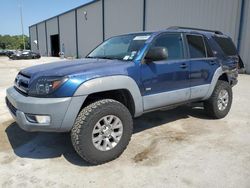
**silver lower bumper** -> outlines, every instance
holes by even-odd
[[[7,89],[6,94],[7,94],[6,99],[6,103],[13,117],[21,128],[27,131],[40,131],[61,132],[65,132],[70,131],[74,123],[76,117],[83,103],[86,98],[85,96],[72,97],[60,98],[45,98],[27,97],[23,95],[16,91],[14,87],[10,87],[12,88]],[[51,122],[48,124],[42,124],[30,122],[26,117],[26,114],[41,115],[47,115],[51,117]]]

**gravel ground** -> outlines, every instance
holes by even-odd
[[[147,114],[134,120],[134,133],[127,149],[117,160],[98,166],[91,166],[82,161],[74,151],[71,144],[69,134],[63,133],[29,133],[21,130],[11,118],[4,103],[5,92],[6,88],[12,85],[15,76],[20,69],[32,65],[60,60],[56,58],[42,58],[38,60],[10,61],[6,58],[0,57],[0,64],[0,187],[85,187],[156,187],[250,187],[250,98],[250,89],[249,91],[250,75],[240,75],[238,85],[233,89],[234,97],[232,108],[228,116],[220,120],[210,120],[199,107],[192,106],[186,106],[167,111],[160,111]]]

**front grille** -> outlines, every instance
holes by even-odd
[[[19,93],[22,95],[27,97],[28,95],[28,93],[25,93],[17,88],[18,87],[14,86],[14,89]]]
[[[25,94],[28,94],[29,85],[30,77],[21,73],[20,73],[16,76],[15,81],[15,88]]]
[[[7,107],[8,107],[12,114],[16,116],[16,113],[17,109],[11,104],[7,98],[7,96],[5,99]]]

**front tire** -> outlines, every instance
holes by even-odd
[[[219,80],[218,81],[214,90],[211,96],[208,100],[204,102],[204,108],[208,115],[213,118],[215,119],[219,119],[223,118],[227,115],[231,108],[233,96],[232,91],[232,89],[228,82]]]
[[[121,155],[126,148],[131,138],[133,130],[133,122],[131,114],[125,106],[119,102],[114,100],[108,99],[104,99],[95,102],[87,106],[81,110],[79,114],[71,131],[71,138],[73,146],[78,154],[86,161],[92,164],[101,164],[115,159]]]

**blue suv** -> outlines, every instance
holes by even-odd
[[[188,28],[172,27],[168,29],[156,32],[146,32],[129,34],[113,37],[103,42],[83,59],[60,62],[35,66],[21,70],[16,77],[14,86],[7,89],[6,103],[13,117],[21,128],[27,131],[41,131],[70,132],[73,145],[78,154],[85,160],[93,164],[101,164],[117,158],[126,148],[130,140],[133,130],[133,118],[148,112],[164,108],[171,108],[193,102],[204,102],[204,108],[210,116],[217,119],[225,117],[231,108],[232,100],[232,87],[237,83],[238,69],[241,60],[231,39],[219,31],[214,31]]]

